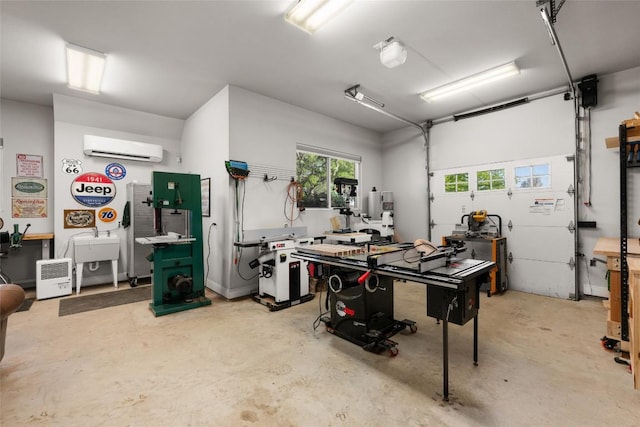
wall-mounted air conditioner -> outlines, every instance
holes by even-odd
[[[84,154],[88,156],[92,156],[113,158],[142,161],[151,162],[161,162],[163,158],[163,148],[159,145],[92,135],[84,135]]]

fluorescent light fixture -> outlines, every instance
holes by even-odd
[[[286,21],[298,27],[307,33],[312,34],[321,26],[335,16],[350,4],[353,0],[299,0],[287,13],[285,16]]]
[[[106,58],[106,54],[68,43],[66,47],[68,87],[74,89],[88,92],[98,94],[100,90]]]
[[[510,76],[518,74],[520,72],[515,62],[510,63],[484,71],[439,87],[420,94],[421,98],[427,102],[435,101],[445,97],[451,95],[485,84]]]

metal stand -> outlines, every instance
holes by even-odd
[[[398,354],[397,343],[389,338],[408,328],[411,333],[418,331],[414,321],[406,319],[399,321],[394,318],[394,298],[393,279],[388,278],[380,278],[375,292],[369,292],[361,285],[342,288],[338,293],[329,288],[329,300],[332,317],[320,319],[325,323],[327,331],[359,346],[367,351],[379,354],[387,351],[391,357]],[[349,271],[331,269],[329,274],[354,274]],[[343,282],[346,286],[347,276],[343,276]],[[356,276],[360,274],[356,272]]]

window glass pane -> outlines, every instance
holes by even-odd
[[[491,177],[490,171],[478,171],[477,174],[477,180],[480,181],[489,181]]]
[[[496,170],[492,170],[491,173],[491,177],[493,180],[500,179],[504,180],[505,176],[505,170],[503,169],[500,169]]]
[[[529,177],[531,174],[531,168],[528,166],[524,167],[516,167],[515,170],[515,176],[516,178]]]
[[[445,192],[461,192],[468,191],[469,186],[468,185],[468,173],[457,174],[445,175]]]
[[[478,171],[477,174],[477,187],[478,191],[485,191],[501,189],[505,189],[504,180],[504,175],[505,177],[504,169],[498,169],[494,170]]]
[[[302,186],[303,192],[303,196],[302,201],[305,207],[312,208],[329,208],[327,196],[328,191],[327,172],[327,157],[305,152],[297,152],[297,181]]]
[[[529,188],[530,186],[530,178],[526,177],[527,178],[520,178],[516,177],[515,179],[516,187],[519,188]]]
[[[478,190],[481,191],[486,191],[491,190],[491,186],[490,182],[486,181],[478,181],[477,186]]]
[[[338,158],[306,151],[297,151],[296,166],[297,181],[303,189],[302,202],[305,208],[325,208],[349,206],[353,208],[358,207],[358,195],[354,196],[352,190],[345,197],[339,194],[333,182],[335,178],[343,177],[359,180],[360,165],[358,161]]]
[[[349,178],[356,179],[356,162],[350,160],[331,158],[331,177],[330,181],[331,185],[331,207],[345,207],[349,206],[354,207],[356,198],[355,196],[350,197],[349,194],[339,194],[336,187],[333,183],[334,183],[335,178]]]
[[[533,175],[547,175],[550,173],[549,170],[549,166],[545,164],[546,165],[534,165],[533,168]]]
[[[550,186],[550,177],[548,176],[543,176],[541,177],[535,177],[533,178],[534,186],[538,188],[549,188]]]

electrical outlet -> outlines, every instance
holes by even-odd
[[[592,267],[596,266],[596,261],[593,257],[591,260],[590,258],[590,266]]]

